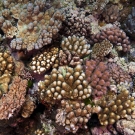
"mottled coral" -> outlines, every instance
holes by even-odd
[[[30,117],[30,116],[33,112],[36,107],[36,105],[34,100],[31,96],[30,98],[30,95],[27,95],[26,98],[26,100],[22,107],[22,111],[21,112],[22,117],[26,118]]]
[[[125,118],[129,115],[130,115],[133,110],[135,109],[135,105],[134,98],[129,96],[129,94],[128,90],[122,90],[120,94],[117,95],[113,94],[115,95],[111,94],[113,95],[110,94],[109,96],[109,94],[101,100],[100,104],[99,104],[102,109],[98,115],[98,117],[100,121],[101,125],[105,125],[112,124],[119,120],[121,118]]]
[[[82,58],[90,54],[91,50],[90,49],[90,44],[87,43],[87,41],[84,36],[80,37],[74,35],[72,36],[68,36],[68,37],[63,39],[61,43],[61,46],[63,50],[69,50],[69,51],[77,53],[78,57],[79,55],[81,59]]]
[[[90,55],[94,58],[102,58],[110,53],[113,47],[113,46],[110,42],[109,40],[104,40],[100,43],[95,43],[92,49],[92,55]]]
[[[112,43],[115,47],[120,48],[117,50],[121,51],[125,51],[124,52],[130,51],[130,45],[129,38],[127,37],[125,32],[119,28],[115,26],[112,27],[104,29],[100,30],[102,31],[96,34],[91,36],[91,42],[92,44],[101,42],[102,41],[105,39],[109,40],[111,44]]]
[[[135,34],[135,7],[132,7],[132,9],[131,14],[129,14],[125,22],[124,23],[124,29],[128,35],[134,38]]]
[[[15,114],[16,113],[17,113],[25,101],[25,97],[27,85],[27,80],[23,80],[19,77],[15,76],[13,79],[11,86],[10,84],[9,92],[4,96],[0,99],[0,117],[1,121],[3,119],[9,119],[9,118],[14,116]]]
[[[83,103],[76,101],[70,101],[62,100],[61,103],[62,108],[61,106],[61,108],[57,110],[56,120],[56,124],[57,123],[63,126],[64,126],[67,131],[70,132],[76,133],[76,131],[80,128],[87,128],[86,124],[88,121],[90,117],[92,112],[95,113],[93,112],[98,112],[100,109],[100,107],[96,106],[98,107],[93,107],[90,105],[86,105]]]
[[[85,72],[87,80],[90,84],[92,88],[93,92],[92,90],[92,94],[95,98],[98,97],[98,98],[101,97],[106,94],[108,87],[110,84],[110,82],[109,77],[110,77],[107,65],[103,62],[99,62],[94,60],[88,60],[90,61],[86,61],[86,70]]]
[[[45,72],[50,69],[53,65],[55,61],[58,56],[58,48],[56,47],[50,47],[52,48],[48,48],[43,51],[42,54],[38,54],[32,58],[32,60],[29,65],[30,69],[35,73],[41,74],[41,73]]]
[[[134,135],[135,133],[135,124],[134,119],[129,120],[125,119],[120,119],[122,120],[117,121],[116,126],[117,131],[124,135]]]
[[[88,84],[88,83],[85,79],[85,75],[82,69],[81,65],[79,65],[74,68],[67,67],[59,69],[60,70],[54,69],[53,69],[50,75],[45,75],[45,80],[43,81],[39,81],[38,85],[39,89],[40,100],[44,102],[53,103],[53,101],[63,99],[63,98],[76,99],[80,100],[88,98],[91,94],[91,88]]]

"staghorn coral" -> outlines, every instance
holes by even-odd
[[[35,73],[41,74],[41,73],[45,72],[50,69],[53,65],[55,61],[58,56],[58,48],[56,47],[50,47],[52,48],[48,48],[43,51],[42,54],[38,54],[32,58],[31,62],[29,64],[29,68]]]
[[[124,29],[126,33],[130,36],[134,38],[135,34],[135,7],[132,7],[131,15],[130,13],[124,23]]]
[[[86,124],[88,121],[91,115],[91,113],[95,113],[94,112],[98,113],[100,109],[100,107],[96,106],[92,107],[89,103],[89,105],[84,105],[86,104],[76,101],[70,101],[62,100],[61,103],[61,108],[59,109],[57,109],[56,119],[56,123],[58,123],[60,125],[64,126],[64,128],[68,131],[66,132],[71,132],[76,133],[76,131],[80,128],[85,128],[85,129],[87,128]]]
[[[134,135],[135,133],[135,124],[134,119],[129,120],[125,119],[122,119],[116,122],[116,127],[117,131],[121,133],[121,134],[128,135]]]
[[[59,57],[57,61],[58,65],[62,66],[67,65],[72,66],[70,67],[74,67],[78,65],[81,65],[83,60],[79,58],[79,57],[75,52],[71,52],[68,50],[60,50],[59,53]]]
[[[9,51],[3,51],[5,52],[0,52],[0,76],[4,74],[12,74],[13,73],[14,65],[13,57],[11,55]]]
[[[1,121],[3,119],[9,119],[9,118],[14,116],[17,111],[19,111],[19,110],[25,101],[25,97],[27,85],[27,80],[24,80],[19,77],[16,76],[14,77],[9,89],[9,92],[4,96],[0,99],[0,117]]]
[[[129,94],[128,90],[124,89],[126,90],[122,90],[120,94],[116,95],[114,94],[110,94],[109,96],[109,94],[100,101],[99,106],[103,109],[99,112],[101,113],[98,113],[98,117],[100,121],[101,125],[105,125],[112,124],[119,120],[121,118],[126,118],[129,114],[130,116],[131,112],[135,109],[135,106],[134,97],[130,97]]]
[[[102,41],[106,39],[110,41],[110,44],[111,42],[114,46],[115,47],[120,51],[122,51],[126,52],[130,51],[130,45],[129,38],[127,37],[125,32],[119,28],[115,26],[112,27],[104,29],[100,30],[102,31],[96,34],[91,36],[91,41],[90,41],[92,44],[101,42]]]
[[[80,100],[88,98],[91,94],[91,88],[88,84],[88,83],[85,79],[85,75],[82,69],[81,65],[77,65],[75,68],[65,67],[65,70],[64,68],[58,69],[60,70],[54,69],[53,69],[50,75],[45,75],[45,80],[43,81],[39,81],[38,84],[38,90],[40,98],[41,101],[51,103],[51,104],[56,100],[58,100],[66,98],[72,99],[76,99]]]
[[[116,21],[119,21],[120,17],[119,18],[119,13],[120,15],[118,5],[107,5],[102,14],[102,15],[104,18],[105,22],[110,23],[112,23]]]
[[[87,41],[84,36],[80,37],[74,35],[72,36],[68,36],[68,38],[64,38],[61,43],[61,46],[63,50],[69,50],[70,52],[74,52],[81,58],[82,58],[90,54],[91,50],[90,51],[90,46],[87,42]]]
[[[90,55],[94,58],[101,58],[109,54],[111,51],[113,47],[113,46],[110,42],[109,40],[104,40],[100,43],[95,43],[92,49],[92,55]]]
[[[22,109],[21,113],[22,117],[26,118],[30,117],[30,116],[33,112],[36,107],[34,99],[31,97],[29,96],[31,95],[27,95],[26,97],[26,101],[24,103],[22,107]]]
[[[86,61],[86,68],[85,72],[87,80],[91,86],[93,91],[92,90],[92,95],[96,98],[100,98],[104,95],[106,94],[108,87],[110,84],[110,80],[109,78],[110,76],[107,65],[103,62],[99,62],[94,60],[88,60],[90,61]]]
[[[120,82],[126,82],[130,83],[132,80],[132,79],[128,72],[123,70],[117,63],[113,62],[108,62],[107,66],[108,64],[108,66],[111,79],[112,80],[114,80],[116,84],[120,84]]]

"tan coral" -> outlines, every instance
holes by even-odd
[[[68,36],[68,37],[63,39],[61,45],[62,49],[65,50],[69,50],[69,51],[77,53],[78,56],[80,56],[80,58],[84,57],[90,54],[91,50],[90,49],[90,44],[87,43],[87,41],[84,36],[80,37],[74,35],[72,36]]]
[[[60,125],[64,126],[64,128],[68,131],[66,132],[71,132],[76,133],[77,130],[81,127],[81,128],[85,128],[85,129],[87,128],[86,124],[88,121],[91,115],[93,108],[90,104],[88,105],[84,105],[86,104],[77,101],[73,101],[63,100],[61,101],[61,105],[62,107],[61,108],[57,110],[56,120],[56,124],[57,123]],[[100,110],[100,107],[96,106],[98,107],[93,106],[96,108],[95,111],[93,111],[93,113],[96,112],[97,114]]]
[[[113,46],[110,42],[109,40],[104,40],[100,43],[95,43],[92,49],[92,57],[95,58],[101,58],[107,55],[108,54],[110,53],[108,52],[112,52],[111,51],[113,47]]]
[[[56,47],[50,47],[52,48],[48,48],[43,51],[42,54],[37,54],[34,58],[33,56],[32,60],[29,65],[30,69],[35,73],[39,73],[38,74],[45,72],[50,69],[53,65],[55,61],[55,60],[58,56],[58,48]]]
[[[23,80],[19,77],[15,76],[13,79],[11,86],[10,84],[9,92],[4,96],[0,99],[0,117],[1,121],[3,119],[9,119],[9,118],[14,116],[15,114],[14,115],[15,111],[17,114],[17,112],[21,107],[25,101],[25,97],[27,85],[27,80]]]
[[[112,124],[119,120],[121,118],[126,118],[129,114],[130,116],[131,112],[135,109],[135,106],[134,97],[130,97],[129,94],[128,90],[122,90],[120,94],[112,96],[112,99],[109,95],[103,98],[99,104],[99,107],[100,105],[102,109],[101,111],[98,115],[98,117],[100,121],[101,125],[105,125]],[[108,100],[107,98],[108,96]]]
[[[27,95],[26,98],[26,100],[22,108],[22,109],[21,113],[22,117],[26,118],[30,117],[30,116],[33,112],[36,107],[34,99],[31,99],[33,98],[29,96],[31,95]]]
[[[38,90],[40,98],[41,101],[45,102],[52,103],[56,100],[59,100],[64,98],[75,99],[82,100],[88,98],[91,94],[91,88],[88,84],[88,83],[85,79],[85,75],[82,69],[81,65],[79,65],[74,68],[67,67],[59,69],[59,72],[57,69],[53,69],[51,73],[51,75],[45,75],[45,80],[43,81],[39,81],[38,86],[39,89]]]

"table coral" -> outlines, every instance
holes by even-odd
[[[114,97],[112,93],[112,98],[111,99],[111,94],[103,98],[99,104],[102,109],[100,113],[99,112],[98,117],[102,126],[103,125],[113,124],[121,118],[126,118],[128,114],[129,116],[131,113],[135,108],[135,106],[134,97],[130,97],[129,94],[128,90],[122,90],[120,94],[116,95],[114,95]]]
[[[110,78],[109,80],[110,76],[109,71],[107,66],[104,62],[100,62],[93,60],[88,60],[90,61],[86,61],[86,68],[85,72],[87,80],[91,86],[93,91],[92,90],[92,94],[96,99],[96,97],[100,98],[104,95],[106,94],[107,90],[110,85]]]
[[[118,48],[119,46],[119,50],[123,51],[125,52],[130,51],[130,45],[129,38],[127,37],[125,32],[119,28],[115,26],[112,27],[101,30],[102,31],[96,34],[91,36],[91,42],[92,44],[101,42],[102,41],[106,39],[110,41],[110,43],[111,43],[116,47]],[[120,48],[121,46],[122,48],[122,49]]]
[[[69,51],[77,53],[77,55],[81,58],[82,58],[90,54],[91,50],[90,49],[90,44],[87,43],[87,41],[84,36],[80,37],[74,35],[72,36],[68,36],[68,37],[63,39],[61,43],[61,46],[63,50],[69,50]]]
[[[29,64],[30,69],[35,73],[36,73],[40,74],[45,72],[50,69],[53,65],[55,61],[58,56],[58,48],[56,47],[50,47],[52,48],[48,48],[42,51],[42,54],[40,54],[40,53],[33,57],[30,63]]]
[[[9,119],[9,118],[14,116],[15,114],[16,113],[17,113],[25,101],[25,97],[27,85],[27,80],[23,80],[19,77],[16,76],[14,77],[9,89],[9,92],[4,96],[0,99],[0,117],[1,121],[3,119]]]
[[[87,98],[90,97],[91,93],[91,86],[89,86],[87,81],[85,79],[85,74],[82,70],[82,69],[81,65],[78,65],[74,68],[67,67],[64,69],[65,68],[58,69],[60,70],[54,69],[53,69],[50,75],[45,75],[45,80],[43,81],[39,81],[38,84],[38,89],[40,97],[40,100],[45,102],[52,103],[56,100],[59,100],[67,98],[70,99],[75,99],[82,100]]]
[[[92,49],[92,55],[90,55],[94,58],[102,58],[110,53],[113,47],[113,46],[110,42],[109,40],[104,40],[100,43],[95,43]]]

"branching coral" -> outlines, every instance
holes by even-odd
[[[69,132],[77,133],[75,132],[80,128],[87,128],[86,124],[88,121],[90,117],[92,112],[94,113],[94,112],[98,113],[100,109],[100,107],[94,107],[96,106],[92,107],[91,105],[86,105],[83,103],[76,101],[70,101],[62,100],[61,103],[62,108],[61,106],[61,108],[57,110],[56,121],[56,122],[65,127],[65,129]]]
[[[106,94],[108,88],[107,88],[110,84],[110,82],[109,77],[110,77],[107,65],[103,62],[99,62],[94,60],[88,60],[90,61],[86,61],[86,69],[85,73],[87,78],[87,80],[90,84],[92,88],[93,89],[92,94],[94,97],[101,97]]]
[[[68,65],[72,67],[74,67],[78,65],[81,65],[82,63],[82,59],[80,59],[78,55],[74,52],[70,52],[69,50],[60,50],[59,53],[59,57],[57,61],[57,64],[61,66]]]
[[[0,75],[7,74],[12,74],[13,73],[14,63],[13,58],[10,53],[11,52],[5,51],[4,52],[0,52]]]
[[[72,36],[68,36],[68,38],[64,38],[62,41],[61,46],[63,50],[69,50],[69,51],[77,53],[77,55],[81,58],[82,58],[90,54],[91,50],[90,51],[90,46],[87,42],[87,41],[84,36],[80,37],[74,35]]]
[[[50,75],[45,75],[45,80],[38,83],[40,99],[42,101],[50,103],[53,103],[53,101],[63,99],[65,98],[74,99],[82,100],[88,98],[91,94],[91,88],[88,84],[88,83],[85,79],[85,75],[82,69],[81,65],[79,65],[74,68],[67,67],[65,68],[66,69],[62,68],[58,71],[57,69],[53,69]]]
[[[104,40],[100,43],[95,43],[92,49],[92,57],[95,58],[102,58],[108,54],[110,53],[108,52],[112,52],[111,51],[113,47],[113,46],[110,42],[109,40]]]
[[[108,23],[112,23],[116,21],[119,21],[120,17],[119,16],[119,9],[117,5],[107,5],[109,6],[105,6],[107,7],[105,8],[103,13],[102,14],[104,18],[104,20]]]
[[[92,35],[91,38],[92,41],[90,42],[94,44],[94,43],[98,43],[104,40],[105,39],[109,40],[110,42],[111,43],[121,51],[122,50],[125,52],[130,51],[130,44],[129,39],[126,35],[126,33],[119,28],[115,26],[114,26],[110,28],[108,28],[101,30],[102,31],[96,34],[97,35]]]
[[[29,65],[30,69],[35,73],[39,73],[38,74],[45,72],[50,69],[53,65],[55,61],[55,60],[58,56],[58,48],[56,47],[50,47],[52,48],[48,48],[44,50],[42,54],[37,54],[34,58],[33,56],[32,60]]]
[[[15,114],[13,113],[17,113],[25,101],[25,97],[27,85],[27,80],[23,80],[19,77],[15,76],[13,79],[11,86],[10,84],[9,92],[4,96],[0,99],[0,117],[1,121],[3,119],[9,119],[9,118],[14,116]]]
[[[121,93],[116,96],[115,94],[113,97],[113,93],[111,96],[111,94],[105,97],[101,100],[100,104],[99,104],[102,109],[100,113],[99,112],[98,117],[100,121],[101,125],[105,125],[112,124],[119,120],[121,118],[126,118],[128,114],[129,116],[134,109],[135,109],[135,105],[134,98],[129,96],[129,94],[128,90],[122,90]]]
[[[34,49],[39,49],[46,45],[50,44],[52,40],[52,38],[56,37],[56,36],[62,25],[62,21],[64,20],[64,16],[63,15],[62,10],[55,10],[52,8],[48,9],[50,10],[45,11],[46,1],[42,0],[44,1],[38,1],[32,2],[32,1],[28,3],[28,1],[23,3],[23,2],[8,1],[4,2],[3,0],[3,2],[6,6],[7,9],[2,10],[2,14],[0,14],[0,25],[6,37],[11,38],[13,38],[15,36],[16,38],[11,41],[10,46],[13,49],[20,50],[24,49],[25,50],[30,51]],[[17,19],[17,21],[14,20]],[[15,22],[15,26],[14,24]]]

